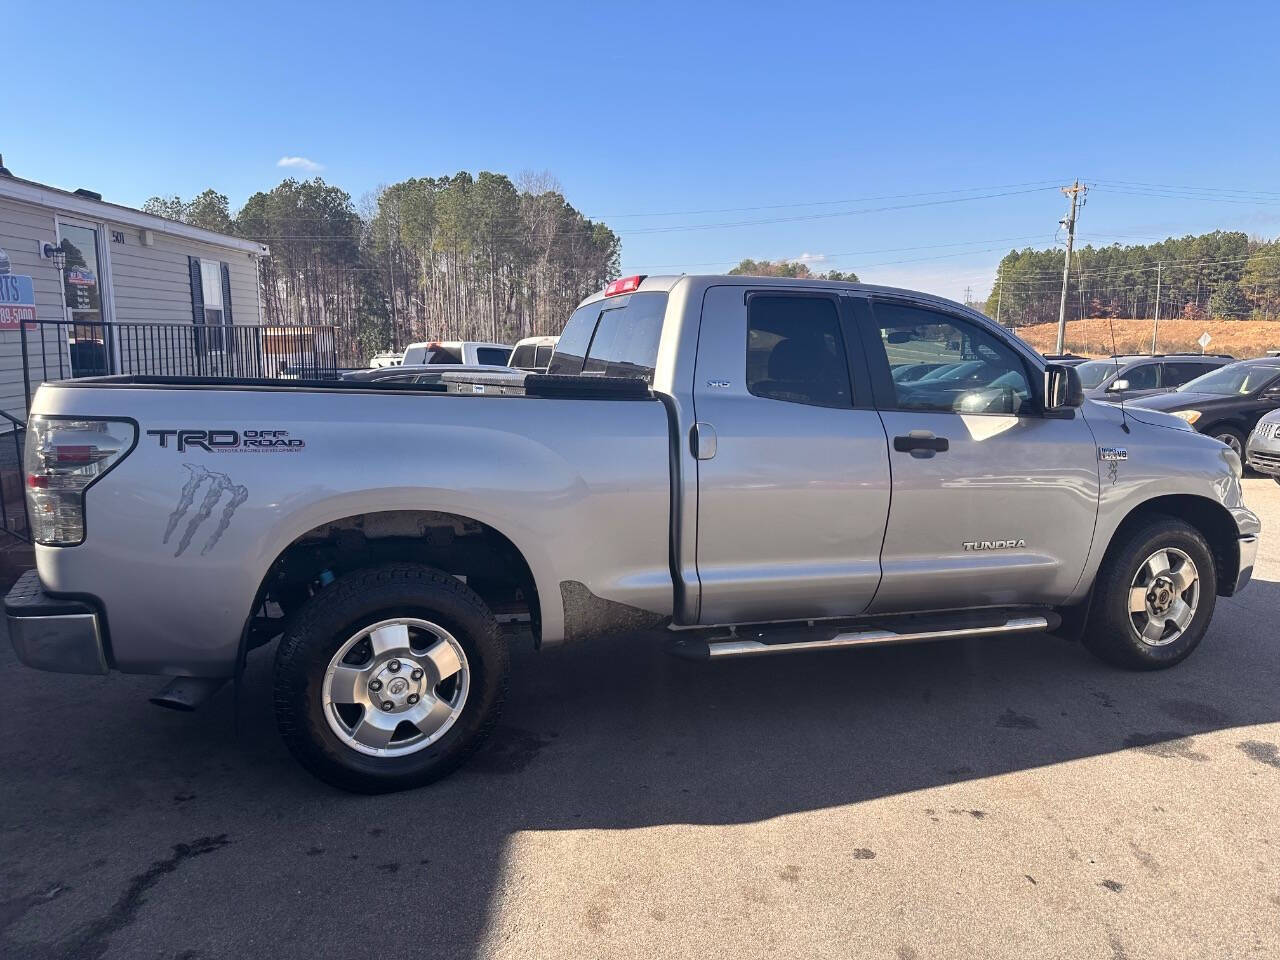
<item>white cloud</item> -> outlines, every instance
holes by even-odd
[[[804,252],[797,257],[790,258],[789,262],[797,263],[812,264],[823,263],[828,259],[826,254]]]
[[[284,168],[296,169],[311,173],[324,169],[323,165],[303,156],[282,156],[277,162],[277,167]]]

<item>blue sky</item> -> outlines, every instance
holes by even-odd
[[[1274,4],[821,4],[643,4],[628,10],[608,4],[218,3],[41,4],[12,0],[3,19],[7,112],[0,149],[14,174],[70,188],[89,186],[115,202],[137,205],[151,195],[220,190],[236,205],[287,174],[310,175],[307,162],[281,169],[281,158],[304,158],[355,198],[407,176],[472,171],[551,171],[573,204],[621,233],[625,272],[717,272],[744,258],[812,257],[815,269],[856,269],[864,280],[918,287],[953,297],[987,292],[999,257],[1012,246],[1051,244],[1066,203],[1056,187],[1077,176],[1095,184],[1079,222],[1082,242],[1131,242],[1222,227],[1270,237],[1280,234],[1280,76],[1276,71],[1280,8]]]

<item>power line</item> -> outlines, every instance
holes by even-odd
[[[880,201],[880,200],[935,196],[1024,187],[1034,187],[1047,189],[1057,184],[1058,180],[1039,180],[1026,182],[979,187],[874,196],[836,200],[803,201],[779,204],[677,211],[635,213],[625,214],[592,215],[591,219],[599,220],[649,217],[706,215],[711,214],[794,208],[799,207]]]
[[[1200,192],[1207,192],[1263,195],[1280,197],[1280,191],[1269,191],[1263,190],[1217,187],[1201,187],[1182,185],[1175,185],[1102,178],[1091,178],[1091,182],[1102,184],[1118,184],[1126,186],[1131,186]]]

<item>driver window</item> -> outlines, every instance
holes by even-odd
[[[1159,386],[1158,378],[1159,364],[1153,363],[1143,363],[1130,368],[1121,373],[1119,377],[1128,380],[1130,391],[1154,389]]]
[[[1033,398],[1023,361],[1010,347],[975,324],[921,308],[889,303],[876,303],[875,314],[889,365],[898,409],[985,414],[1015,414],[1028,412]]]

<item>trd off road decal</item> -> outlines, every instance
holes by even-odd
[[[167,544],[192,505],[201,487],[208,484],[199,508],[190,519],[174,553],[175,557],[181,556],[188,547],[197,531],[205,521],[209,519],[219,502],[226,498],[213,531],[201,550],[202,556],[208,553],[217,543],[230,524],[236,511],[248,499],[248,489],[243,485],[235,484],[227,474],[208,470],[202,466],[190,463],[183,463],[190,475],[181,490],[176,508],[170,513],[162,543]]]
[[[220,429],[185,429],[148,429],[145,434],[156,438],[161,448],[174,448],[180,453],[195,449],[213,453],[297,452],[305,448],[305,440],[291,436],[287,430],[250,429],[242,430]]]

